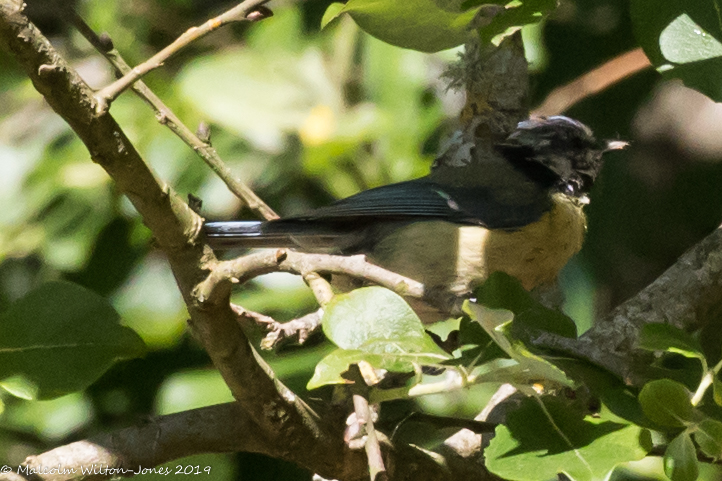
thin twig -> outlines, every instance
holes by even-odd
[[[619,81],[651,66],[649,61],[640,47],[616,57],[591,71],[586,73],[573,81],[552,91],[541,104],[533,111],[532,115],[542,116],[557,115],[562,113],[578,102],[609,87]]]
[[[227,24],[235,22],[260,20],[264,15],[259,15],[249,18],[249,14],[271,0],[246,0],[222,14],[207,21],[199,27],[191,27],[173,42],[149,59],[135,67],[121,78],[97,92],[95,96],[97,102],[96,109],[97,114],[104,113],[108,109],[111,102],[119,95],[145,74],[159,67],[169,58],[196,40]]]
[[[138,80],[132,86],[133,91],[142,99],[152,107],[159,122],[165,125],[195,151],[206,163],[223,181],[232,193],[245,202],[249,209],[256,212],[267,220],[276,219],[280,217],[244,183],[235,177],[209,142],[202,141],[186,126],[182,122],[162,100],[150,90],[142,80]],[[125,61],[106,35],[99,37],[75,11],[61,7],[60,11],[78,30],[114,67],[120,75],[127,75],[133,70]]]
[[[216,301],[226,295],[230,290],[230,285],[243,283],[255,277],[272,272],[289,272],[306,276],[314,272],[320,273],[344,274],[352,277],[364,279],[392,290],[406,297],[424,298],[424,286],[419,282],[369,263],[363,255],[347,256],[349,257],[321,254],[306,254],[284,249],[267,250],[228,261],[219,262],[212,266],[210,275],[198,285],[194,294],[198,302]],[[219,289],[222,285],[226,288]]]
[[[308,338],[313,333],[320,327],[323,311],[320,309],[301,317],[284,323],[278,322],[269,316],[248,310],[235,304],[231,304],[231,308],[238,316],[239,321],[251,321],[256,325],[260,326],[270,332],[262,340],[260,345],[262,349],[269,350],[274,348],[285,341],[290,340],[295,338],[298,344],[303,344]]]
[[[311,289],[317,301],[321,307],[325,306],[333,297],[334,294],[330,283],[316,272],[309,272],[303,276],[304,280]]]
[[[370,481],[380,481],[388,478],[378,438],[376,432],[369,403],[362,395],[354,394],[353,399],[354,408],[358,423],[365,428],[366,434],[365,448],[368,460]]]

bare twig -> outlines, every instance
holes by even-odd
[[[531,114],[536,115],[557,115],[562,113],[578,102],[607,88],[621,80],[651,66],[649,61],[640,47],[616,57],[571,82],[552,91],[541,104]]]
[[[317,301],[321,307],[325,306],[333,297],[334,294],[330,283],[316,272],[310,272],[303,275],[304,280],[311,289]]]
[[[272,318],[262,314],[247,310],[235,304],[231,304],[231,308],[237,314],[240,321],[251,320],[256,325],[260,326],[270,332],[264,338],[261,344],[261,349],[272,349],[285,341],[295,338],[299,344],[303,344],[308,338],[315,331],[320,327],[323,311],[320,309],[299,318],[283,323],[277,322]]]
[[[153,108],[160,123],[164,124],[194,150],[206,163],[224,182],[231,192],[244,201],[247,206],[267,220],[275,219],[279,216],[243,182],[236,178],[207,140],[203,141],[189,129],[159,97],[152,92],[142,80],[138,80],[131,86],[134,92]],[[120,75],[128,75],[132,70],[115,48],[107,35],[98,36],[76,12],[65,7],[61,7],[60,11],[80,32],[115,68]]]
[[[211,267],[210,275],[196,289],[195,296],[199,302],[214,302],[217,298],[226,296],[232,283],[243,283],[255,277],[272,272],[290,272],[305,276],[313,272],[341,274],[364,279],[392,290],[407,297],[424,298],[424,287],[421,283],[369,263],[362,254],[348,257],[322,254],[306,254],[284,249],[277,250],[266,250],[232,260],[217,263]]]
[[[366,435],[365,448],[369,466],[370,481],[380,481],[388,479],[379,442],[372,417],[372,413],[367,399],[358,394],[354,394],[353,399],[354,409],[357,421],[365,429]]]
[[[209,20],[200,26],[190,28],[173,42],[149,59],[135,67],[121,78],[97,92],[95,96],[96,102],[96,113],[101,114],[106,112],[111,102],[119,95],[145,74],[159,67],[169,58],[194,41],[229,23],[244,21],[257,21],[270,14],[270,10],[259,10],[260,14],[250,15],[270,0],[246,0],[220,15]]]

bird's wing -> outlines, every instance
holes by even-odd
[[[408,221],[440,219],[452,222],[481,225],[493,229],[512,229],[521,227],[539,219],[551,206],[546,195],[526,204],[506,204],[499,201],[499,196],[485,187],[467,188],[443,187],[426,178],[422,178],[367,190],[305,214],[288,218],[280,221],[309,221],[337,223],[395,220]]]

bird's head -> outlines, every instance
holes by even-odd
[[[549,117],[534,117],[520,122],[506,140],[497,146],[507,159],[537,181],[547,183],[552,187],[565,194],[576,197],[582,197],[589,192],[602,166],[602,156],[606,152],[625,148],[629,143],[621,141],[596,140],[590,128],[576,120],[563,116],[551,116]]]

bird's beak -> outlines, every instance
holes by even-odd
[[[620,150],[624,149],[630,145],[629,142],[617,140],[613,141],[606,141],[607,144],[605,150],[604,148],[605,153],[607,151],[616,150]]]

